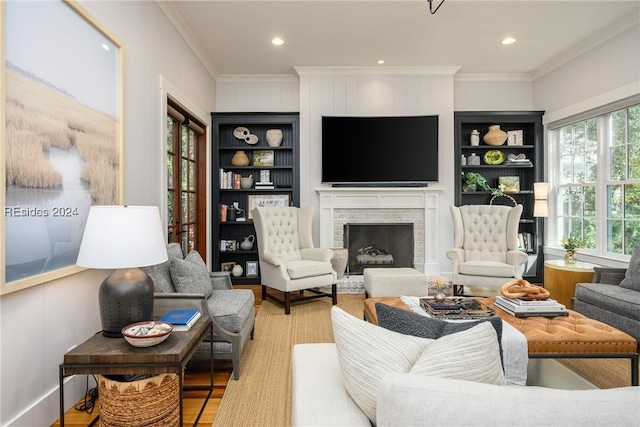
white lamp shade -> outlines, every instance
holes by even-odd
[[[534,198],[537,200],[547,200],[548,198],[548,192],[549,190],[548,183],[544,182],[536,182],[538,183],[534,183]]]
[[[91,206],[77,260],[77,264],[84,267],[109,269],[132,268],[159,264],[167,260],[165,236],[158,208],[154,206]]]
[[[534,211],[533,216],[536,217],[548,217],[548,204],[547,200],[535,200],[534,205]]]

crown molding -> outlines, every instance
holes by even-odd
[[[295,83],[299,82],[299,78],[295,75],[291,74],[278,74],[270,75],[266,74],[246,75],[224,74],[219,76],[217,80],[218,82],[235,83],[278,83],[282,82],[286,83],[295,82]]]
[[[529,82],[533,81],[532,76],[528,73],[497,73],[493,74],[489,73],[462,73],[460,74],[456,74],[454,78],[454,82],[469,81],[475,81],[473,82],[482,81],[493,82],[497,81],[504,82],[509,81],[520,82],[524,81]]]
[[[377,67],[360,67],[356,66],[350,67],[318,67],[298,66],[293,68],[299,76],[306,75],[453,75],[462,67],[458,66],[417,66],[395,67],[387,67],[383,66]]]
[[[214,79],[218,78],[220,74],[215,65],[208,56],[203,48],[184,21],[171,2],[155,0],[155,3],[193,52]]]

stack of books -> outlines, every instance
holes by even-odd
[[[254,186],[255,186],[255,189],[274,189],[275,187],[275,186],[273,182],[256,182]]]
[[[201,314],[198,310],[194,309],[177,309],[169,311],[165,316],[161,317],[161,321],[172,324],[174,331],[188,331],[196,322],[201,316]]]
[[[508,298],[501,296],[496,296],[494,304],[509,314],[516,317],[530,317],[534,316],[543,317],[547,317],[568,316],[569,313],[564,305],[559,303],[555,299],[537,300],[531,300],[515,298]]]

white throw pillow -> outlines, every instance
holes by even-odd
[[[358,406],[372,422],[376,423],[376,404],[379,384],[383,377],[390,373],[413,373],[419,375],[466,379],[493,384],[505,384],[504,376],[501,365],[497,336],[493,327],[488,322],[484,322],[470,329],[435,340],[405,335],[390,331],[359,319],[334,306],[331,311],[334,336],[345,387],[347,391]]]

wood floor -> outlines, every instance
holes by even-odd
[[[232,364],[228,361],[215,361],[214,374],[214,391],[207,404],[197,426],[211,426],[214,420],[232,372]],[[183,400],[184,420],[184,425],[189,427],[193,424],[208,392],[202,391],[185,391]],[[79,427],[89,425],[99,413],[99,401],[95,403],[95,408],[91,414],[71,408],[65,415],[65,426]],[[192,385],[209,385],[209,374],[205,367],[197,366],[191,368],[189,365],[185,373],[184,382],[185,387]],[[256,312],[259,310],[261,302],[261,289],[259,285],[234,286],[253,290],[255,294]],[[59,420],[52,426],[57,427],[61,425]],[[353,297],[364,298],[360,294]],[[340,298],[347,297],[340,294]]]

